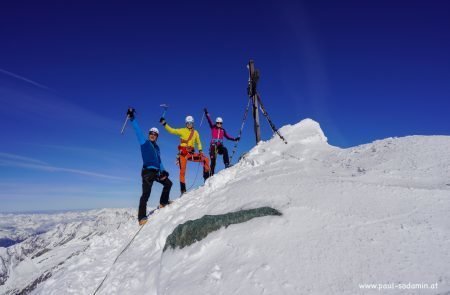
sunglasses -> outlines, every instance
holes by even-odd
[[[159,135],[155,132],[150,132],[149,135],[152,135],[157,136]]]
[[[217,125],[220,125],[218,124],[222,125],[222,123],[220,122],[216,122]]]

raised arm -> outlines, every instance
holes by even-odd
[[[130,119],[131,122],[136,135],[139,143],[142,145],[145,143],[146,139],[138,123],[136,117],[135,119],[134,117]]]
[[[164,126],[164,127],[169,133],[180,136],[182,135],[180,129],[176,129],[171,127],[169,124],[165,123]]]
[[[211,129],[215,126],[214,125],[206,108],[205,107],[204,111],[208,122]]]

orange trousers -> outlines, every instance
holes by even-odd
[[[180,176],[180,182],[185,183],[186,183],[185,178],[187,162],[189,161],[196,162],[202,162],[203,166],[203,172],[204,176],[210,172],[209,159],[202,154],[198,153],[189,153],[185,154],[180,152],[179,156]]]

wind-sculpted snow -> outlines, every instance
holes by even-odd
[[[135,210],[129,210],[129,221],[119,221],[113,226],[105,228],[102,235],[97,235],[85,241],[75,237],[56,248],[46,247],[49,251],[37,257],[24,259],[22,264],[15,264],[14,274],[0,291],[9,290],[18,285],[25,286],[42,279],[30,293],[35,294],[92,294],[108,273],[107,278],[97,294],[380,294],[446,294],[450,292],[450,191],[450,136],[412,136],[400,138],[390,138],[351,148],[343,149],[329,145],[318,123],[311,120],[305,120],[297,124],[281,128],[281,132],[289,143],[285,144],[277,137],[260,143],[246,154],[239,163],[218,173],[206,181],[205,185],[186,194],[171,205],[153,214],[125,252],[112,264],[139,228],[135,219]],[[277,208],[283,215],[276,218],[258,218],[212,232],[202,240],[175,251],[163,251],[166,240],[178,225],[209,215],[218,215],[260,207]],[[52,269],[48,278],[41,268],[47,262],[46,269]],[[399,287],[409,285],[421,287],[413,290]],[[31,276],[33,268],[40,270],[39,276]],[[67,240],[72,236],[68,234],[54,242]],[[398,286],[388,290],[382,288],[392,284]],[[8,248],[18,248],[22,243]],[[72,255],[70,259],[60,259]]]

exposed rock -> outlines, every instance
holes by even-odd
[[[170,247],[170,248],[175,249],[176,247],[183,248],[203,239],[211,232],[218,230],[223,227],[227,227],[232,224],[236,224],[245,222],[256,217],[269,216],[278,216],[282,215],[278,210],[268,207],[262,207],[258,208],[245,210],[218,215],[206,215],[199,219],[195,220],[190,220],[177,226],[167,239],[163,251]]]

